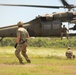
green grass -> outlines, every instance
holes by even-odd
[[[24,58],[23,59],[25,63],[24,65],[19,64],[17,59],[14,54],[15,48],[11,47],[0,47],[0,75],[76,75],[76,59],[74,60],[72,60],[66,59],[65,55],[66,49],[58,48],[52,48],[54,49],[48,48],[42,48],[34,47],[30,47],[27,49],[27,53],[32,62],[32,63],[29,64],[28,62],[27,64]],[[76,52],[74,49],[73,51],[76,56]]]

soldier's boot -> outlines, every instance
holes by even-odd
[[[29,63],[31,63],[31,60],[29,59],[26,61]]]
[[[26,64],[21,61],[18,62],[21,64]]]
[[[24,64],[22,58],[18,58],[20,64]]]
[[[21,54],[15,51],[15,54],[19,61],[19,63],[23,64],[21,63],[23,63],[22,57],[19,55]]]
[[[28,57],[26,53],[27,52],[22,52],[22,54],[28,63],[31,63],[31,61]]]
[[[73,59],[75,59],[75,55],[73,55]]]

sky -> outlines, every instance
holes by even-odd
[[[54,9],[50,8],[49,9],[45,8],[40,8],[26,7],[12,7],[4,6],[0,6],[0,27],[2,27],[16,24],[19,22],[17,21],[27,22],[33,19],[39,15],[48,14],[50,14],[54,12],[65,12],[65,9],[60,9],[62,8],[58,9]],[[0,0],[0,3],[7,4],[22,4],[37,5],[44,5],[57,6],[55,5],[59,6],[62,6],[62,2],[61,4],[60,0]],[[68,2],[68,3],[76,5],[76,0],[67,0]]]

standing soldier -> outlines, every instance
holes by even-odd
[[[27,42],[28,42],[27,38],[29,38],[29,34],[25,28],[23,28],[23,24],[20,20],[20,22],[18,22],[17,26],[18,24],[18,27],[17,34],[15,47],[16,49],[15,54],[19,61],[19,63],[23,64],[23,61],[21,56],[20,53],[20,51],[28,63],[32,63],[31,62],[26,53]]]
[[[67,37],[68,40],[68,32],[67,34],[68,30],[65,26],[64,24],[63,27],[61,31],[61,41],[64,35],[65,36]]]

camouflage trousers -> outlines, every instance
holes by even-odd
[[[21,56],[20,53],[21,51],[21,53],[26,60],[27,61],[31,59],[28,58],[28,54],[27,56],[26,51],[27,43],[26,42],[22,44],[18,44],[15,51],[15,54],[19,61],[20,62],[22,62],[23,61]]]
[[[66,57],[70,59],[75,59],[75,55],[72,54],[74,53],[67,53],[66,51]]]
[[[69,36],[68,33],[61,33],[61,41],[64,35],[65,37],[66,35],[67,40]]]

